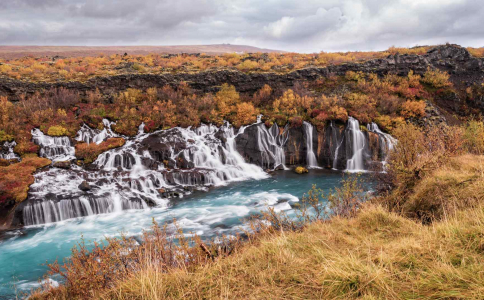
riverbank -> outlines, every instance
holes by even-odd
[[[375,201],[368,202],[354,218],[333,217],[329,222],[316,222],[308,226],[301,232],[273,232],[240,248],[232,255],[200,266],[194,269],[174,269],[168,272],[161,272],[155,265],[118,282],[111,288],[101,291],[92,291],[97,298],[112,299],[251,298],[263,299],[286,298],[357,298],[361,299],[394,298],[422,298],[427,299],[458,298],[477,299],[484,293],[484,275],[481,270],[484,259],[484,246],[481,238],[484,234],[484,209],[481,192],[484,184],[484,160],[482,156],[466,155],[450,159],[416,186],[416,192],[428,188],[429,181],[440,182],[438,190],[428,196],[427,202],[436,201],[445,195],[454,194],[453,198],[443,199],[458,205],[456,210],[446,209],[446,215],[429,225],[423,225],[421,221],[390,212]],[[56,298],[67,297],[66,290],[57,290]]]
[[[195,233],[207,240],[220,235],[234,235],[238,232],[242,232],[243,219],[250,215],[268,207],[273,207],[279,211],[283,210],[289,212],[302,195],[310,189],[313,183],[325,191],[338,186],[342,176],[342,172],[320,169],[312,169],[306,174],[300,175],[290,171],[276,171],[263,180],[250,180],[231,183],[225,186],[215,187],[205,192],[195,191],[190,195],[180,198],[173,199],[171,205],[141,210],[125,210],[113,213],[95,215],[65,220],[61,222],[27,227],[17,230],[7,232],[0,242],[0,296],[15,297],[15,292],[27,292],[32,288],[38,287],[38,281],[48,270],[46,262],[52,263],[58,258],[60,262],[71,255],[71,249],[83,236],[90,249],[93,241],[99,241],[106,237],[118,237],[122,232],[128,236],[140,236],[144,229],[149,229],[155,219],[159,224],[170,223],[175,219],[187,234]]]

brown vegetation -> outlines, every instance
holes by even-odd
[[[14,140],[17,144],[14,150],[19,156],[37,153],[39,147],[32,142],[31,129],[37,128],[49,135],[74,137],[83,123],[98,129],[103,129],[102,118],[107,118],[117,123],[111,127],[117,133],[128,136],[137,135],[139,124],[144,123],[146,132],[175,127],[199,126],[202,122],[221,125],[224,120],[228,120],[237,127],[254,123],[258,114],[264,115],[264,121],[269,126],[276,123],[281,127],[288,123],[294,127],[300,127],[304,121],[308,121],[321,130],[332,120],[346,122],[350,115],[363,123],[376,122],[382,129],[391,132],[408,119],[417,119],[425,115],[426,101],[430,101],[439,94],[453,91],[447,74],[437,70],[429,70],[423,78],[410,72],[405,78],[390,74],[380,77],[375,74],[368,74],[349,72],[344,76],[332,76],[304,86],[299,84],[292,89],[284,90],[273,90],[268,84],[252,95],[240,95],[232,85],[224,84],[217,93],[201,95],[196,94],[185,84],[181,84],[177,87],[150,88],[145,91],[134,89],[128,89],[113,95],[112,99],[106,99],[98,91],[90,92],[83,96],[65,89],[50,90],[42,94],[36,93],[14,104],[5,97],[0,97],[0,142]],[[120,144],[106,142],[100,145],[77,145],[76,155],[87,163],[91,162],[103,151]],[[475,88],[468,93],[468,97],[479,97],[480,90]],[[346,88],[341,92],[333,92],[342,86]]]
[[[49,165],[51,161],[47,159],[37,157],[37,155],[28,155],[23,157],[21,162],[6,166],[0,166],[0,206],[4,205],[6,201],[13,200],[16,202],[20,202],[26,199],[29,187],[34,181],[33,173],[39,168]]]
[[[312,66],[321,67],[351,62],[359,62],[371,59],[384,58],[390,55],[398,54],[402,55],[407,54],[413,55],[426,53],[432,47],[426,46],[408,49],[392,47],[385,51],[375,52],[351,52],[331,53],[323,52],[311,54],[289,53],[279,53],[275,52],[263,53],[256,48],[251,51],[246,51],[242,54],[236,54],[241,51],[230,51],[230,46],[219,52],[201,51],[213,55],[185,54],[169,55],[161,54],[156,49],[149,54],[138,49],[134,51],[110,50],[103,51],[87,50],[93,57],[86,54],[79,56],[75,49],[70,53],[66,53],[66,57],[38,57],[26,56],[22,57],[3,55],[4,59],[0,59],[0,74],[12,78],[24,80],[53,82],[59,80],[72,80],[83,81],[94,76],[109,76],[132,73],[141,73],[158,74],[168,72],[196,72],[219,68],[225,68],[249,72],[287,72]],[[469,48],[470,52],[478,56],[482,56],[482,48],[475,49]],[[16,47],[0,47],[0,58],[2,54],[2,50],[7,52]],[[38,49],[34,47],[32,51],[36,53]],[[125,51],[130,54],[124,55]],[[17,49],[12,51],[21,51]]]
[[[78,159],[82,160],[86,164],[92,163],[102,153],[111,149],[123,146],[125,144],[125,140],[122,138],[110,138],[104,141],[99,144],[93,143],[88,144],[83,142],[77,143],[75,146],[75,154]]]

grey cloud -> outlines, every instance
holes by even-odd
[[[411,46],[419,44],[454,42],[470,46],[484,46],[484,28],[481,24],[484,16],[484,6],[477,0],[304,0],[273,0],[269,1],[251,0],[146,0],[142,1],[124,0],[0,0],[0,44],[99,45],[123,45],[146,44],[157,45],[182,44],[243,43],[261,47],[304,52],[347,50],[378,50],[392,46]]]

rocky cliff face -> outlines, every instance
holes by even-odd
[[[267,128],[262,124],[256,124],[248,127],[236,137],[236,146],[239,153],[243,156],[245,160],[267,169],[275,169],[298,165],[355,171],[371,170],[379,166],[384,162],[389,151],[395,142],[391,136],[380,131],[375,124],[368,124],[365,131],[361,131],[358,121],[350,119],[349,124],[338,124],[331,122],[321,133],[311,126],[292,127],[288,125],[283,129],[274,124],[271,128]],[[360,160],[361,164],[357,167],[350,167],[347,162],[353,159]],[[311,166],[310,159],[312,152],[316,160],[315,165]],[[354,122],[355,126],[351,127],[351,122]]]
[[[209,92],[216,91],[221,84],[228,83],[235,86],[238,91],[250,93],[254,92],[261,88],[264,84],[268,84],[275,88],[279,87],[286,88],[293,86],[298,81],[312,81],[322,77],[326,77],[331,74],[338,75],[343,75],[348,71],[361,71],[367,73],[376,73],[381,75],[391,73],[406,76],[411,69],[418,74],[423,74],[429,67],[444,70],[451,74],[451,78],[456,84],[463,81],[467,83],[480,82],[484,79],[484,59],[472,57],[466,49],[456,45],[444,45],[434,48],[424,55],[392,55],[383,59],[377,59],[359,63],[350,63],[320,68],[307,68],[291,72],[287,74],[267,73],[244,73],[239,71],[229,70],[207,71],[195,73],[161,74],[157,75],[143,74],[132,74],[107,77],[94,77],[85,82],[30,83],[7,78],[0,78],[0,95],[7,95],[14,99],[25,93],[29,94],[39,90],[62,87],[82,92],[98,89],[103,93],[107,94],[130,88],[145,89],[149,87],[161,87],[167,85],[175,86],[182,82],[186,82],[194,89],[201,92]]]
[[[234,181],[266,178],[268,171],[290,168],[301,165],[310,168],[330,168],[352,171],[366,171],[385,162],[387,154],[394,142],[390,136],[381,132],[375,124],[368,124],[362,132],[357,120],[350,118],[347,125],[331,123],[320,133],[311,124],[305,123],[301,126],[279,128],[276,124],[269,128],[262,122],[238,129],[226,124],[221,127],[206,125],[196,128],[176,128],[144,134],[141,126],[138,136],[127,139],[124,146],[102,153],[93,164],[85,165],[71,163],[74,140],[64,137],[34,136],[34,142],[41,146],[40,155],[57,162],[35,175],[35,181],[30,188],[28,199],[16,207],[12,224],[16,226],[42,224],[83,216],[113,212],[128,209],[142,209],[152,205],[162,206],[171,204],[169,198],[177,198],[196,189],[202,190]],[[83,125],[76,139],[88,142],[101,141],[112,136]],[[112,124],[106,121],[107,127]]]

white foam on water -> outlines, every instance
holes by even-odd
[[[13,159],[20,159],[20,157],[18,155],[14,153],[14,149],[16,145],[17,145],[15,141],[10,142],[6,141],[3,144],[3,146],[0,146],[0,159],[4,159],[8,160]]]
[[[40,146],[39,156],[47,158],[53,161],[65,161],[75,159],[75,150],[73,145],[69,137],[65,136],[54,137],[46,135],[38,128],[34,128],[31,132],[33,139],[34,143]]]
[[[118,135],[112,131],[111,126],[115,124],[115,122],[112,122],[106,119],[102,119],[104,129],[100,130],[98,129],[93,129],[85,124],[81,128],[78,132],[75,139],[78,141],[82,141],[88,143],[94,143],[99,144],[111,137],[118,137]]]

